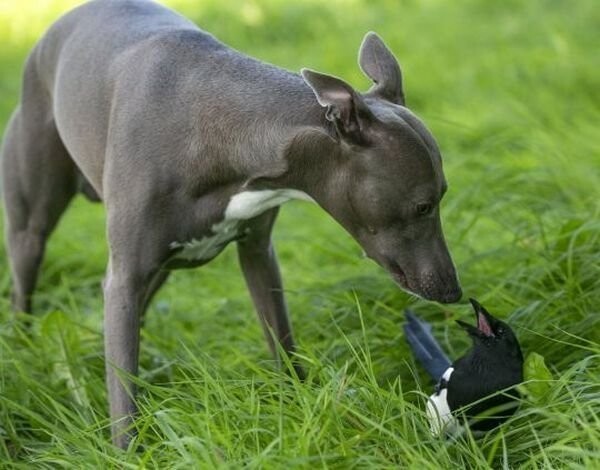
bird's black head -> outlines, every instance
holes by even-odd
[[[523,359],[519,343],[514,333],[508,324],[494,317],[481,305],[476,300],[471,298],[470,301],[473,307],[477,321],[477,325],[475,326],[457,319],[457,323],[466,330],[473,340],[474,346],[474,351],[477,351],[477,357],[492,362],[505,362],[506,360],[515,359],[522,363]]]
[[[477,318],[477,327],[462,321],[457,321],[473,339],[473,347],[467,354],[454,363],[454,371],[448,384],[448,402],[450,410],[454,411],[477,402],[465,411],[465,415],[471,422],[471,429],[486,430],[493,428],[512,415],[516,409],[518,393],[513,387],[523,381],[523,356],[516,336],[508,324],[494,317],[474,299],[470,299]],[[477,419],[477,415],[484,413],[491,410],[492,415],[485,418]],[[497,407],[506,409],[496,412],[492,409]],[[507,389],[511,389],[500,394],[496,393]]]

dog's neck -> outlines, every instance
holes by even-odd
[[[281,156],[282,160],[286,162],[287,167],[285,172],[278,178],[273,179],[276,184],[302,191],[309,195],[318,202],[324,202],[331,190],[331,185],[335,183],[336,177],[341,173],[340,144],[336,139],[331,129],[321,126],[301,126],[292,130],[286,139]]]

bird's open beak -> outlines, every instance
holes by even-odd
[[[473,307],[477,320],[477,327],[460,320],[456,322],[467,331],[470,335],[480,337],[494,337],[496,336],[492,327],[493,321],[493,317],[487,312],[483,306],[478,303],[474,298],[469,298],[470,301]]]

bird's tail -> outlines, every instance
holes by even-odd
[[[451,363],[431,333],[431,325],[420,319],[410,310],[406,310],[405,314],[407,321],[403,326],[406,338],[416,359],[425,369],[432,378],[437,382],[443,374],[451,365]]]

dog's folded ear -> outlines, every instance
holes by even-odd
[[[340,136],[357,144],[366,143],[365,129],[369,122],[375,119],[361,96],[348,84],[339,78],[303,68],[301,74],[306,83],[311,87],[320,105],[327,108],[326,116],[328,120],[334,123]]]
[[[402,87],[402,77],[400,68],[396,59],[380,37],[375,32],[370,32],[365,35],[359,51],[359,64],[364,73],[374,82],[374,86],[367,92],[371,95],[380,97],[396,104],[405,105],[405,99]]]

